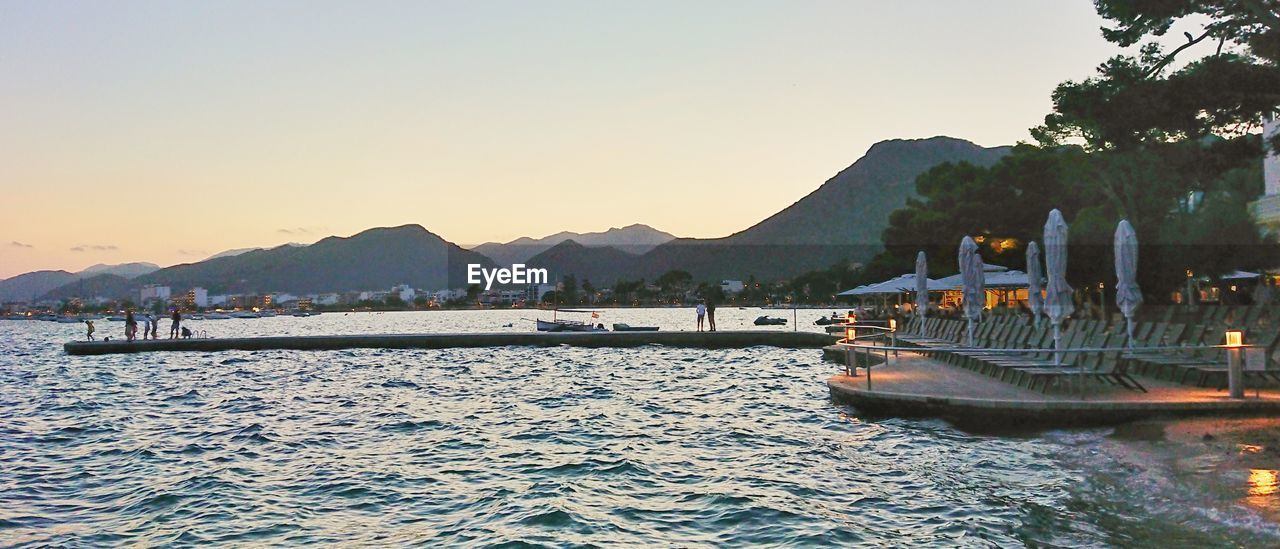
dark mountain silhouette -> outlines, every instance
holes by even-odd
[[[948,162],[967,162],[988,167],[1008,152],[1009,147],[985,148],[967,141],[944,136],[925,139],[883,141],[872,146],[862,158],[795,203],[751,227],[727,237],[712,239],[678,239],[659,245],[633,262],[620,262],[607,250],[595,248],[574,249],[555,257],[534,257],[528,264],[562,275],[594,264],[592,282],[606,285],[617,279],[654,278],[671,269],[689,270],[698,280],[739,279],[752,275],[763,280],[787,278],[812,270],[826,268],[839,261],[865,261],[881,249],[880,236],[892,211],[903,206],[915,194],[914,179],[934,166]],[[604,268],[612,263],[620,266],[610,272]]]
[[[129,298],[135,301],[139,298],[136,291],[138,285],[134,283],[133,279],[113,274],[99,274],[82,278],[78,275],[74,281],[58,287],[38,296],[39,301],[60,301],[73,298],[91,298],[100,296],[104,297]]]
[[[566,240],[535,256],[529,260],[529,265],[548,269],[551,282],[558,282],[564,275],[573,274],[579,282],[590,279],[597,287],[602,283],[609,284],[618,278],[620,273],[627,273],[643,269],[643,256],[627,253],[612,247],[590,247],[580,244],[574,240]]]
[[[305,247],[286,245],[193,263],[173,266],[133,279],[122,287],[102,285],[114,292],[103,297],[129,297],[129,293],[147,284],[168,285],[176,291],[198,286],[215,293],[260,293],[282,291],[298,293],[385,289],[403,283],[419,288],[433,289],[465,286],[467,263],[476,263],[492,269],[494,263],[482,255],[462,249],[417,225],[370,229],[349,237],[329,237]],[[47,300],[79,291],[74,283],[46,295]]]
[[[611,228],[606,231],[589,233],[577,233],[565,231],[537,239],[524,237],[505,243],[485,243],[471,249],[492,259],[499,265],[507,265],[526,262],[531,258],[548,250],[557,245],[571,240],[584,247],[611,247],[617,250],[636,255],[646,253],[661,244],[675,239],[675,236],[643,224],[634,224],[620,228]]]
[[[0,302],[27,302],[56,288],[78,279],[75,274],[60,270],[41,270],[22,274],[0,281]]]

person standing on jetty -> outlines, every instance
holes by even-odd
[[[132,310],[126,312],[125,325],[125,335],[127,341],[132,342],[135,338],[137,327],[137,321]]]
[[[706,308],[707,320],[709,331],[713,332],[716,331],[715,311],[716,307],[714,298],[708,297],[706,300]]]
[[[150,322],[151,326],[150,338],[154,340],[158,340],[158,333],[159,319],[149,312],[147,316]],[[144,339],[147,339],[147,334],[144,333]]]
[[[153,327],[155,323],[155,320],[152,314],[149,312],[143,315],[143,334],[142,339],[145,340],[149,337],[153,330]]]
[[[93,320],[86,319],[84,322],[86,323],[86,335],[88,341],[95,341],[94,333],[95,329]]]
[[[700,300],[696,306],[697,324],[697,331],[702,333],[704,326],[704,318],[706,314],[707,309],[704,300]]]
[[[175,308],[171,316],[172,321],[170,333],[170,339],[177,339],[180,334],[181,315],[178,309]]]

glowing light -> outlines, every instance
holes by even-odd
[[[1280,474],[1277,470],[1257,469],[1251,469],[1248,481],[1250,496],[1270,496],[1276,494],[1280,489]]]
[[[1226,333],[1226,346],[1231,347],[1239,347],[1243,345],[1243,332],[1239,330],[1228,330]]]

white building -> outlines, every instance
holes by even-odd
[[[723,293],[727,295],[734,295],[743,291],[745,287],[743,282],[739,280],[722,280],[720,284],[720,288]]]
[[[195,287],[188,291],[188,298],[195,307],[204,308],[209,306],[210,304],[208,293],[206,289],[201,287]]]
[[[167,302],[171,296],[170,286],[147,285],[140,290],[140,295],[139,304],[145,304],[154,301],[163,301]]]
[[[406,284],[402,284],[391,288],[391,294],[397,295],[402,301],[408,303],[413,301],[416,296],[416,291],[410,286]]]
[[[340,295],[336,293],[327,293],[311,296],[314,305],[325,306],[330,306],[338,304],[340,300]]]
[[[1265,231],[1274,232],[1280,232],[1280,156],[1264,140],[1264,147],[1267,151],[1263,165],[1265,195],[1251,205],[1255,220]],[[1263,138],[1268,141],[1280,131],[1280,121],[1268,119],[1264,125]]]

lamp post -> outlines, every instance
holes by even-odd
[[[894,348],[893,352],[893,356],[896,358],[898,354],[896,342],[896,336],[897,322],[896,318],[889,318],[890,340],[890,345]]]
[[[1227,330],[1226,335],[1226,343],[1228,359],[1228,381],[1229,397],[1233,399],[1244,399],[1243,368],[1243,332],[1239,330]]]

